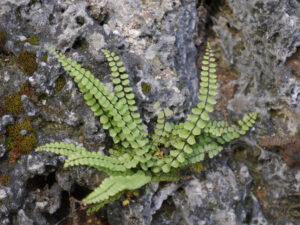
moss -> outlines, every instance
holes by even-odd
[[[4,135],[0,135],[0,141],[1,143],[4,139]]]
[[[48,53],[44,53],[41,59],[43,62],[46,62],[48,58]]]
[[[3,111],[2,113],[0,112],[0,116],[3,112],[3,114],[10,114],[17,115],[25,113],[21,99],[22,94],[23,95],[27,95],[30,99],[31,98],[36,94],[34,90],[29,83],[30,82],[26,82],[22,84],[19,91],[15,93],[10,95],[5,99],[4,100],[1,107],[0,106],[0,111]]]
[[[182,90],[183,86],[181,83],[178,85],[178,89],[181,90]]]
[[[26,42],[30,43],[32,45],[39,45],[39,38],[35,35],[31,35],[30,37],[26,39]]]
[[[9,134],[13,134],[15,136],[19,135],[19,133],[22,129],[23,130],[31,131],[32,129],[31,123],[29,117],[26,117],[23,121],[19,122],[8,127],[8,130]]]
[[[85,19],[83,17],[79,16],[75,18],[76,22],[79,26],[81,26],[85,24]]]
[[[134,76],[133,81],[135,84],[139,82],[141,79],[140,77],[135,77]]]
[[[0,49],[3,45],[4,47],[4,45],[6,41],[6,37],[4,32],[0,32]]]
[[[23,106],[23,104],[21,100],[21,94],[18,92],[8,96],[5,100],[3,106],[4,112],[6,113],[15,115],[22,114],[25,112]]]
[[[56,82],[54,92],[55,94],[62,90],[62,89],[64,86],[66,82],[66,79],[62,76],[58,78]]]
[[[203,164],[201,163],[196,163],[194,164],[190,167],[190,169],[191,171],[196,173],[200,173],[200,172],[205,170],[205,168]]]
[[[17,59],[17,63],[20,68],[26,75],[30,75],[36,71],[37,70],[36,55],[37,54],[33,53],[24,50],[22,51],[21,51]]]
[[[144,82],[141,83],[142,91],[144,94],[148,94],[151,90],[151,89],[150,85]]]
[[[23,155],[26,154],[30,153],[32,150],[36,145],[37,144],[36,133],[33,129],[29,117],[27,117],[22,121],[10,126],[7,127],[8,136],[6,144],[9,150],[10,150],[9,157],[11,162],[14,162]],[[31,134],[27,135],[22,135],[20,131],[25,130]]]
[[[132,194],[136,197],[138,197],[140,195],[140,191],[138,190],[134,190]]]
[[[10,178],[9,175],[8,175],[4,173],[0,174],[0,184],[4,186],[8,186],[10,182]]]
[[[13,143],[13,137],[12,136],[8,136],[8,138],[6,140],[6,145],[8,149],[12,149],[14,144]]]
[[[38,101],[40,101],[44,100],[48,98],[48,95],[45,93],[43,93],[39,92],[41,93],[36,93],[36,95],[38,99]],[[47,107],[47,105],[44,106]]]

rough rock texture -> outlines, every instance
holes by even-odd
[[[220,44],[229,65],[232,65],[242,73],[243,77],[237,82],[241,87],[238,92],[228,105],[228,109],[236,113],[241,113],[250,108],[260,112],[261,117],[270,119],[270,113],[273,109],[275,119],[277,119],[281,113],[285,118],[285,123],[290,135],[296,134],[299,130],[299,98],[300,94],[299,90],[299,80],[292,74],[296,72],[285,64],[287,58],[293,55],[300,44],[299,31],[300,33],[299,20],[300,9],[299,6],[299,1],[249,1],[228,1],[228,4],[220,14],[214,28],[220,40]],[[276,132],[277,128],[266,122],[269,129],[269,135]]]
[[[231,114],[237,115],[249,109],[259,112],[261,120],[257,133],[261,135],[260,139],[265,136],[275,136],[265,147],[269,146],[268,150],[278,152],[278,147],[282,147],[279,151],[288,165],[296,165],[300,160],[298,156],[300,150],[294,142],[293,136],[299,133],[300,123],[299,117],[300,85],[297,68],[288,65],[287,61],[296,54],[300,44],[299,34],[300,30],[300,6],[299,1],[228,1],[216,19],[214,29],[218,36],[220,45],[228,64],[234,67],[243,75],[238,80],[234,81],[239,87],[238,91],[229,103],[227,108]],[[255,144],[257,149],[254,155],[245,157],[251,174],[255,174],[255,190],[258,197],[262,202],[262,206],[265,216],[271,224],[299,224],[298,204],[299,198],[299,181],[295,178],[300,169],[288,167],[277,154],[271,153],[260,148]],[[294,60],[299,59],[294,56]],[[279,141],[279,145],[274,144]],[[242,155],[238,154],[238,158]]]
[[[116,51],[120,55],[128,69],[138,105],[144,121],[151,129],[154,116],[153,103],[159,100],[163,107],[169,107],[175,111],[174,121],[183,120],[197,100],[198,85],[197,62],[201,57],[201,52],[208,36],[217,52],[220,74],[219,80],[221,92],[217,112],[212,116],[221,119],[225,116],[234,121],[246,112],[257,111],[261,120],[255,125],[255,129],[245,137],[227,146],[225,153],[198,166],[204,170],[186,168],[183,173],[183,180],[176,183],[153,183],[148,187],[141,190],[139,197],[132,197],[130,205],[123,207],[120,200],[110,204],[95,215],[102,224],[132,224],[247,225],[262,225],[266,224],[299,225],[300,177],[299,164],[300,159],[294,159],[290,165],[285,157],[298,156],[300,151],[290,137],[298,137],[300,129],[300,84],[299,80],[300,18],[300,1],[260,0],[251,1],[241,0],[211,1],[181,0],[152,1],[148,0],[54,0],[44,1],[22,0],[1,0],[0,6],[0,224],[88,224],[81,218],[82,210],[78,211],[69,196],[80,200],[106,176],[90,168],[80,167],[67,170],[61,169],[65,157],[35,153],[36,141],[38,145],[54,141],[65,141],[84,145],[93,151],[104,151],[111,141],[84,101],[78,89],[47,49],[50,45],[67,54],[90,70],[106,84],[111,87],[110,78],[103,55],[98,52],[102,47]],[[256,143],[270,136],[281,137],[284,144],[267,143],[263,149]],[[17,135],[24,142],[15,144]],[[24,146],[23,151],[15,146]],[[12,130],[19,131],[14,136]],[[33,137],[29,143],[27,136]]]

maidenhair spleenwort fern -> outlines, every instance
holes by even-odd
[[[173,113],[169,108],[163,109],[158,113],[156,126],[153,136],[149,136],[143,123],[134,100],[134,95],[123,63],[115,53],[108,50],[101,50],[108,62],[111,72],[114,89],[113,92],[79,64],[55,50],[51,49],[63,68],[67,71],[77,84],[91,110],[98,116],[104,129],[108,131],[115,144],[113,148],[109,150],[109,156],[99,152],[91,152],[82,147],[67,143],[51,143],[38,147],[36,151],[46,151],[67,156],[64,167],[84,165],[93,167],[110,175],[92,193],[82,200],[84,204],[93,204],[89,211],[96,211],[105,204],[120,197],[124,191],[137,189],[152,181],[172,180],[174,173],[186,165],[203,161],[206,154],[210,158],[217,155],[222,149],[222,145],[245,134],[253,125],[257,117],[257,113],[249,113],[239,120],[237,125],[230,125],[224,121],[210,121],[209,113],[213,112],[217,94],[217,80],[215,59],[213,51],[208,43],[202,63],[199,97],[200,101],[184,123],[176,123],[166,121]],[[155,103],[153,108],[160,108],[159,103]]]

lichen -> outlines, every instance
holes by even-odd
[[[26,75],[30,75],[36,71],[37,70],[36,55],[35,53],[32,53],[24,50],[20,52],[18,57],[17,59],[17,63],[20,68]]]
[[[29,117],[26,117],[24,120],[15,124],[8,126],[7,130],[8,134],[7,142],[6,144],[9,150],[10,150],[9,157],[11,162],[13,163],[19,158],[23,155],[26,154],[30,153],[32,150],[36,145],[37,144],[36,133],[33,129]],[[22,130],[25,130],[28,135],[27,134],[23,135],[21,133]]]
[[[141,83],[142,91],[144,94],[148,94],[151,90],[151,88],[149,84],[144,82]]]
[[[55,94],[59,92],[60,90],[61,92],[61,90],[64,86],[66,82],[66,79],[62,76],[58,78],[56,82],[54,92]]]
[[[30,37],[26,39],[26,42],[30,43],[32,45],[39,45],[39,38],[35,35],[31,35]]]

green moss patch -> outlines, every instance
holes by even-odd
[[[10,95],[5,99],[4,100],[0,109],[1,110],[3,111],[2,114],[11,114],[15,116],[21,114],[22,114],[25,112],[23,106],[23,102],[22,104],[21,97],[22,95],[26,95],[30,98],[32,98],[35,94],[34,90],[30,85],[28,82],[26,82],[22,84],[20,89],[19,91],[15,93]]]
[[[23,114],[25,112],[23,106],[21,99],[21,97],[20,93],[15,93],[13,94],[8,96],[7,99],[5,99],[3,106],[4,112],[10,114],[14,115]]]
[[[183,84],[181,83],[179,83],[178,88],[180,90],[182,90],[183,86]]]
[[[190,169],[191,171],[197,173],[199,173],[206,170],[206,169],[202,163],[196,163],[192,165],[191,164]]]
[[[48,53],[44,53],[41,59],[43,62],[46,62],[48,58]]]
[[[26,42],[30,43],[32,45],[39,45],[39,38],[35,35],[31,35],[30,37],[26,39]]]
[[[26,75],[30,75],[34,73],[37,70],[36,55],[37,54],[33,53],[24,50],[22,51],[21,51],[17,59],[17,63],[20,68]]]
[[[151,90],[151,88],[149,84],[144,82],[141,83],[142,91],[144,94],[148,94]]]
[[[7,132],[6,145],[9,151],[9,158],[11,162],[14,162],[23,155],[30,153],[37,143],[35,131],[33,129],[29,117],[27,117],[22,121],[14,124],[7,127]],[[26,95],[32,99],[35,94],[34,90],[27,81],[21,85],[20,91],[11,95],[7,97],[4,101],[3,107],[2,107],[5,114],[13,114],[14,116],[25,113],[21,99],[21,95]],[[26,131],[24,136],[21,133],[22,130]]]
[[[62,90],[62,89],[64,86],[66,82],[66,79],[62,76],[58,78],[56,82],[54,92],[55,94]]]
[[[35,132],[32,127],[29,117],[27,117],[22,121],[7,127],[8,136],[6,145],[10,151],[9,156],[11,162],[13,163],[24,154],[29,154],[36,145],[37,141]],[[26,130],[27,135],[23,135],[22,136],[21,131]]]

